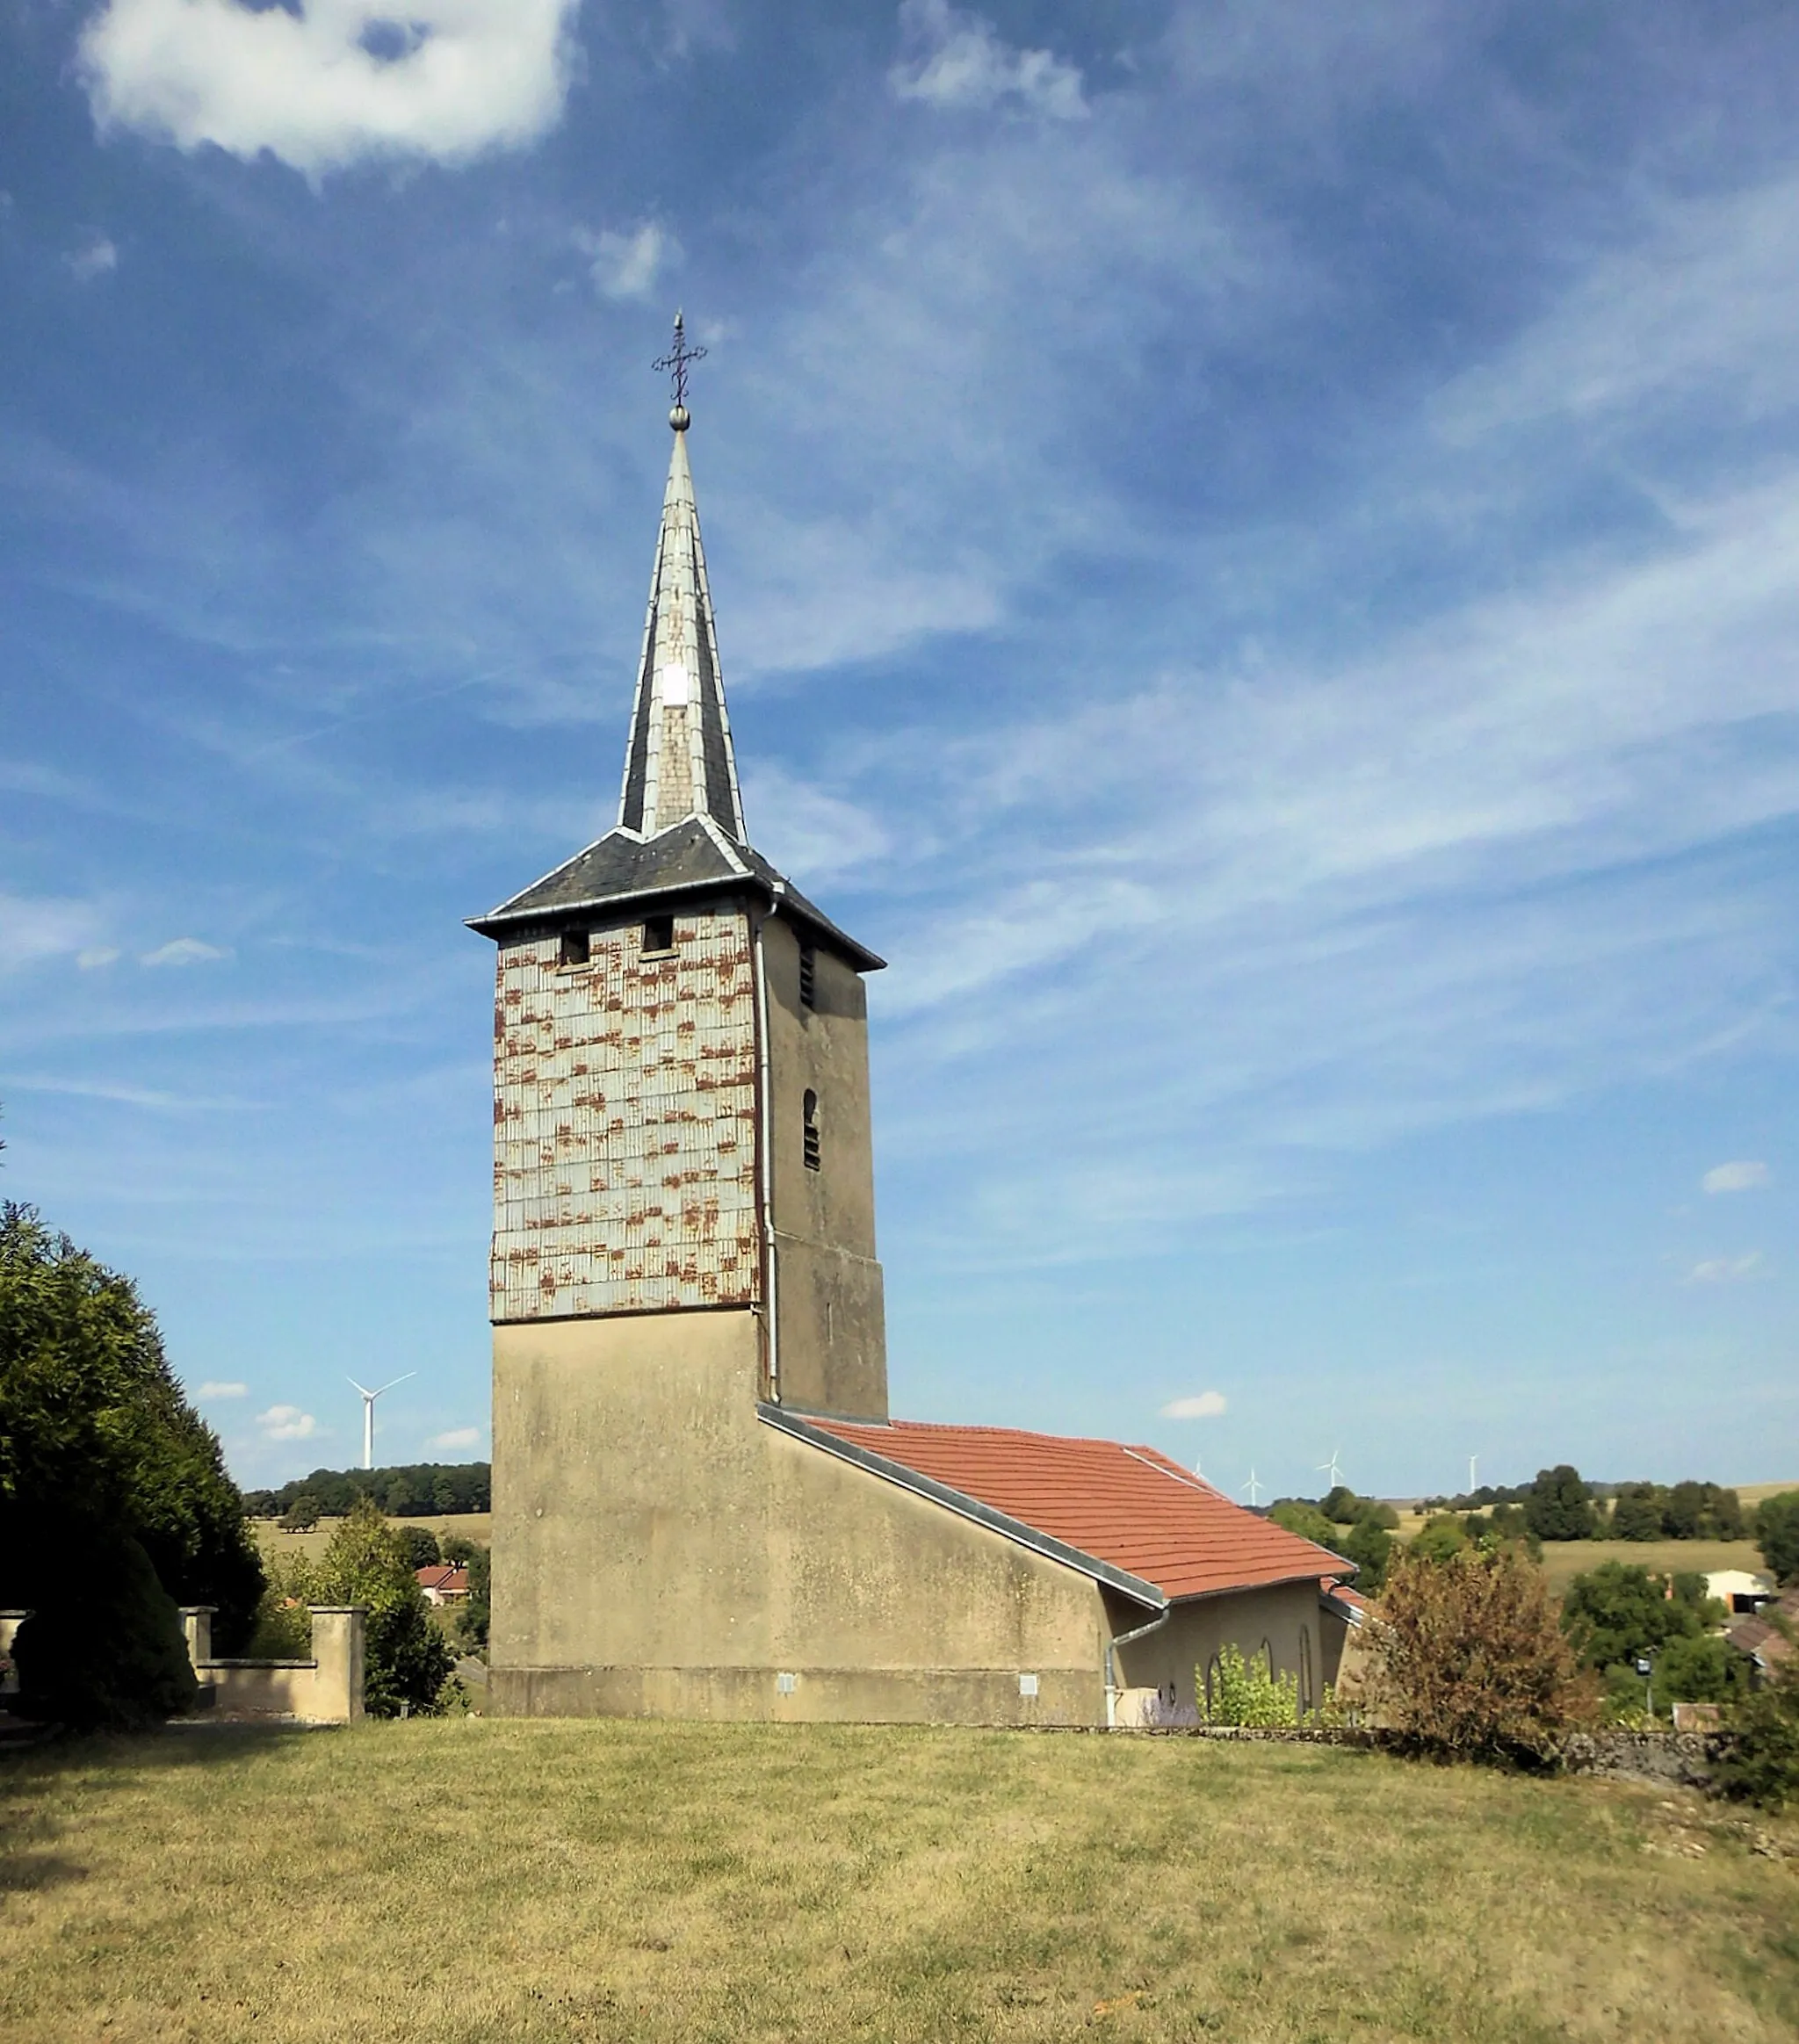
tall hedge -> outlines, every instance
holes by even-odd
[[[38,1621],[18,1643],[22,1678],[33,1665],[39,1685],[69,1699],[69,1684],[80,1682],[78,1641],[110,1635],[153,1715],[167,1691],[166,1650],[177,1603],[216,1606],[215,1639],[227,1652],[247,1638],[263,1584],[262,1566],[216,1437],[184,1398],[169,1365],[155,1319],[130,1282],[45,1225],[33,1208],[0,1203],[0,1605],[33,1609]],[[121,1722],[134,1712],[113,1685],[96,1700],[92,1722]],[[58,1714],[70,1722],[93,1715],[74,1705]]]

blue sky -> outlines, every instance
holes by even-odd
[[[1778,4],[997,5],[416,0],[401,25],[365,0],[0,0],[0,1186],[138,1278],[246,1481],[356,1458],[362,1381],[417,1372],[383,1405],[383,1458],[486,1452],[489,946],[460,926],[611,824],[668,439],[654,358],[677,301],[705,344],[690,439],[752,836],[892,965],[871,989],[879,1208],[896,1412],[1150,1439],[1228,1487],[1304,1491],[1333,1448],[1353,1483],[1398,1494],[1571,1458],[1600,1476],[1799,1477],[1794,992],[1799,785],[1799,15]]]

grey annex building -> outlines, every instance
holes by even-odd
[[[679,392],[614,828],[470,925],[494,943],[493,1614],[489,1706],[495,1713],[1101,1724],[1189,1710],[1223,1643],[1295,1674],[1308,1703],[1335,1669],[1352,1565],[1236,1505],[1152,1448],[1022,1431],[895,1420],[889,1413],[881,1266],[877,1259],[865,980],[883,962],[755,852],[743,812],[688,451],[689,415]]]

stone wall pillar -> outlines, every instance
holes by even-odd
[[[366,1608],[360,1607],[311,1607],[313,1654],[315,1664],[314,1718],[322,1722],[356,1722],[363,1718]]]
[[[213,1662],[212,1621],[217,1607],[181,1607],[180,1614],[190,1659],[197,1676],[203,1666]]]
[[[0,1660],[7,1663],[7,1670],[0,1678],[0,1694],[15,1694],[18,1688],[18,1677],[11,1667],[15,1637],[23,1621],[31,1614],[27,1609],[0,1609]]]

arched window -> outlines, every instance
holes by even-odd
[[[1206,1717],[1210,1720],[1217,1697],[1217,1681],[1221,1672],[1219,1655],[1215,1650],[1207,1663],[1204,1676],[1204,1705]]]
[[[803,1095],[803,1152],[805,1166],[809,1169],[818,1171],[821,1166],[820,1134],[817,1120],[818,1095],[814,1090],[807,1088]]]
[[[1300,1668],[1299,1701],[1302,1712],[1309,1715],[1317,1707],[1313,1683],[1312,1644],[1309,1626],[1302,1625],[1300,1635]]]
[[[1264,1662],[1265,1671],[1269,1680],[1273,1680],[1275,1674],[1275,1664],[1270,1640],[1266,1636],[1259,1650]]]

